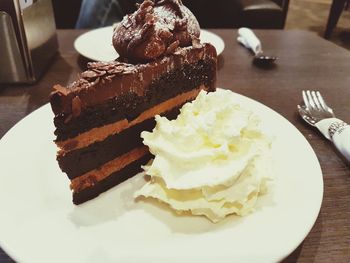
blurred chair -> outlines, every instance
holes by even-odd
[[[253,28],[278,29],[284,28],[287,13],[289,5],[289,0],[218,0],[214,1],[210,0],[181,0],[194,14],[203,28],[235,28],[243,26]]]
[[[289,5],[289,0],[238,0],[241,4],[242,8],[240,22],[242,26],[253,28],[272,29],[282,29],[284,28]]]
[[[59,29],[65,29],[74,28],[75,25],[78,17],[81,4],[81,0],[52,0],[52,2],[54,13],[55,18],[56,26]]]
[[[326,39],[330,38],[331,35],[333,30],[336,26],[343,10],[349,7],[350,1],[350,0],[333,0],[330,10],[330,11],[325,32],[324,36]]]
[[[237,28],[243,26],[254,28],[279,29],[284,27],[286,17],[290,0],[197,0],[181,0],[194,14],[197,18],[202,28]],[[142,2],[142,0],[77,0],[73,1],[65,0],[53,0],[56,20],[57,28],[69,28],[93,28],[107,26],[121,20],[123,15],[135,11],[135,2]]]
[[[240,17],[241,7],[240,0],[182,0],[183,4],[189,8],[193,13],[196,17],[199,23],[202,28],[231,28],[238,27],[240,21]]]

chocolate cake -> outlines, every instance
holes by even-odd
[[[71,188],[73,192],[73,203],[79,204],[91,199],[103,192],[129,178],[141,171],[141,166],[149,161],[152,156],[143,144],[140,135],[141,131],[152,130],[155,124],[154,116],[158,114],[171,118],[175,118],[183,104],[194,99],[201,89],[211,91],[215,90],[216,70],[216,51],[212,45],[199,43],[200,28],[197,21],[187,8],[178,0],[146,0],[141,4],[136,12],[125,17],[115,29],[112,42],[121,57],[116,62],[96,62],[88,63],[88,69],[82,73],[79,79],[66,87],[56,84],[50,98],[51,107],[55,115],[54,119],[56,143],[59,148],[57,158],[61,170],[66,173],[71,181]]]

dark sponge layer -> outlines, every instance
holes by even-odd
[[[66,123],[67,116],[64,114],[57,115],[54,120],[56,128],[55,133],[57,136],[57,141],[62,141],[74,137],[95,127],[99,127],[126,118],[129,120],[135,119],[139,114],[152,107],[177,95],[191,90],[200,85],[204,85],[211,91],[215,90],[216,70],[216,61],[208,59],[198,61],[195,65],[191,64],[184,64],[182,67],[165,74],[158,79],[154,80],[147,90],[145,97],[140,97],[133,93],[111,99],[104,103],[96,106],[83,109],[80,115],[76,118]]]
[[[77,205],[87,201],[96,197],[103,192],[104,192],[130,178],[142,171],[141,166],[146,164],[152,157],[151,153],[146,155],[130,164],[118,171],[111,174],[105,179],[100,181],[93,186],[85,189],[77,193],[73,193],[73,203]]]

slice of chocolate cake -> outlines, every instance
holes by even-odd
[[[154,116],[158,114],[171,118],[175,118],[183,104],[194,99],[201,89],[209,91],[215,90],[216,70],[216,50],[211,44],[200,44],[198,40],[199,32],[199,25],[186,7],[176,0],[148,1],[144,2],[134,14],[125,17],[114,33],[113,43],[121,57],[119,61],[107,63],[97,62],[88,64],[88,70],[81,74],[81,78],[66,87],[55,85],[50,100],[54,116],[56,143],[59,148],[57,158],[60,168],[70,177],[73,194],[73,203],[79,204],[91,199],[110,188],[140,172],[142,165],[149,161],[151,155],[142,143],[140,133],[145,130],[151,131],[155,125]]]

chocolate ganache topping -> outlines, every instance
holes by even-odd
[[[121,23],[118,24],[114,30],[113,37],[113,45],[120,56],[122,60],[126,60],[133,63],[148,62],[156,59],[162,56],[173,53],[179,47],[191,46],[192,42],[199,43],[200,30],[199,23],[189,9],[182,4],[181,0],[145,0],[142,4],[138,6],[138,10],[131,14],[124,17]]]

